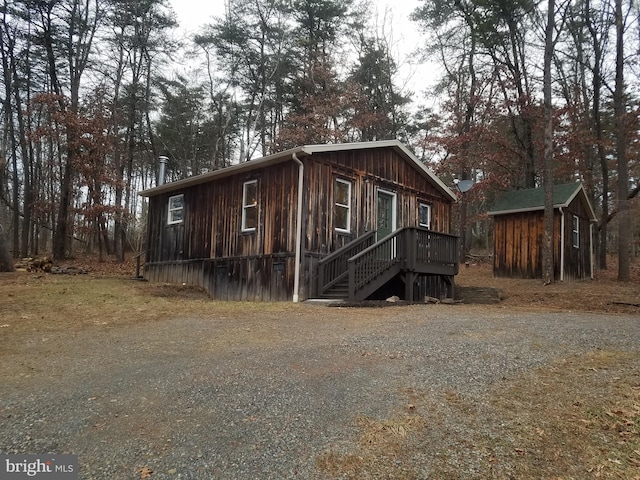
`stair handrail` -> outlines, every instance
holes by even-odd
[[[413,270],[417,261],[451,265],[455,267],[457,274],[459,236],[425,229],[420,227],[403,227],[365,249],[348,259],[349,291],[349,298],[353,300],[361,289],[398,263],[402,263],[404,269]],[[380,262],[379,258],[386,258],[390,258],[388,262]],[[371,257],[378,261],[370,261]]]
[[[375,235],[376,231],[370,231],[321,259],[318,263],[318,281],[317,288],[319,294],[322,294],[345,277],[348,273],[348,265],[347,260],[356,254],[374,243]]]
[[[348,259],[349,293],[349,299],[356,299],[356,293],[365,285],[405,258],[405,250],[406,248],[404,238],[408,232],[413,227],[404,227],[395,231],[352,257]],[[377,260],[375,262],[371,261],[373,259]]]

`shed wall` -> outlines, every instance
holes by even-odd
[[[495,276],[517,278],[542,278],[542,258],[544,223],[543,211],[499,215],[494,217],[494,262],[493,271]],[[589,215],[582,202],[576,201],[561,211],[557,208],[554,215],[554,280],[561,280],[561,239],[564,238],[564,280],[577,280],[591,277],[591,237]],[[573,214],[579,217],[579,247],[573,246]],[[564,235],[560,236],[563,214],[564,216]]]
[[[542,211],[536,211],[501,215],[494,217],[494,275],[498,277],[529,278],[542,278],[542,262],[544,219]],[[554,274],[555,278],[560,278],[560,250],[559,237],[557,234],[554,239]],[[554,232],[560,232],[561,218],[557,211],[554,216]]]
[[[591,246],[592,241],[589,214],[583,203],[577,197],[567,208],[563,210],[565,215],[565,229],[564,233],[565,245],[565,269],[564,274],[565,280],[576,280],[590,278],[591,274],[592,259]],[[579,241],[577,247],[573,245],[573,217],[575,214],[579,219]]]

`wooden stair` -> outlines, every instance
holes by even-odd
[[[415,227],[405,227],[373,244],[374,237],[371,232],[322,259],[318,266],[318,277],[317,294],[319,298],[330,299],[343,299],[351,301],[361,301],[372,295],[398,275],[405,284],[405,299],[413,301],[413,291],[414,283],[420,275],[434,275],[446,277],[452,278],[458,271],[458,237]]]
[[[335,284],[330,287],[320,295],[320,298],[329,299],[348,299],[349,295],[349,282],[348,278],[346,278]]]

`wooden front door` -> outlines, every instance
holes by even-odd
[[[377,191],[377,211],[376,215],[377,219],[377,240],[380,240],[389,235],[396,230],[395,199],[395,194],[379,190]]]

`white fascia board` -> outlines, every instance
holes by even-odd
[[[560,204],[554,205],[554,208],[568,208],[569,206],[575,199],[580,193],[583,198],[584,202],[588,208],[588,212],[590,217],[589,220],[592,222],[596,222],[597,218],[589,200],[583,185],[584,184],[580,183],[572,195],[568,198],[564,204]]]
[[[597,218],[590,201],[589,200],[583,185],[581,182],[576,190],[567,201],[567,207],[575,198],[580,192],[583,197],[584,203],[587,205],[590,216],[590,222],[596,222]]]
[[[489,216],[493,216],[507,214],[513,214],[531,212],[544,210],[544,207],[529,207],[531,208],[526,208],[510,210],[495,211],[491,211],[487,212],[488,217]],[[554,209],[558,208],[558,206],[554,205]]]
[[[409,150],[402,143],[398,142],[398,146],[413,163],[421,170],[440,187],[443,192],[447,195],[455,202],[459,200],[457,196],[443,181],[422,162]]]

